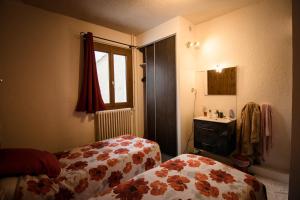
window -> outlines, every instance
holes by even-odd
[[[99,43],[94,43],[95,56],[97,69],[98,79],[100,87],[102,97],[107,109],[111,109],[126,108],[133,106],[132,99],[132,61],[131,50]]]

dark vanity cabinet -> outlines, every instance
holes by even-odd
[[[235,148],[236,144],[236,122],[235,120],[227,123],[217,122],[204,120],[194,119],[194,144],[195,148],[207,151],[216,154],[225,156],[230,154],[231,153],[232,153]]]

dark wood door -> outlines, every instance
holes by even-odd
[[[162,152],[172,156],[177,156],[177,126],[176,97],[176,63],[175,40],[175,36],[173,36],[155,43],[155,80],[154,78],[155,85],[156,119],[156,140],[159,144]]]
[[[155,87],[154,78],[154,46],[153,44],[146,47],[145,48],[146,66],[145,71],[146,69],[146,102],[145,109],[146,107],[145,123],[146,127],[145,128],[145,136],[146,138],[151,140],[156,141],[155,134],[155,90],[154,85]]]

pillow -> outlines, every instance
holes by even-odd
[[[17,149],[0,149],[0,177],[18,176],[25,175],[36,175],[45,174],[52,178],[57,177],[60,173],[60,165],[58,161],[54,155],[48,152],[32,149],[19,148]]]

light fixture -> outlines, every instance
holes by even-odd
[[[222,73],[223,67],[219,64],[217,64],[215,68],[215,71],[219,73]]]
[[[189,41],[186,43],[186,47],[188,48],[195,47],[193,48],[198,48],[200,44],[200,43],[196,41],[197,42],[193,42]]]

